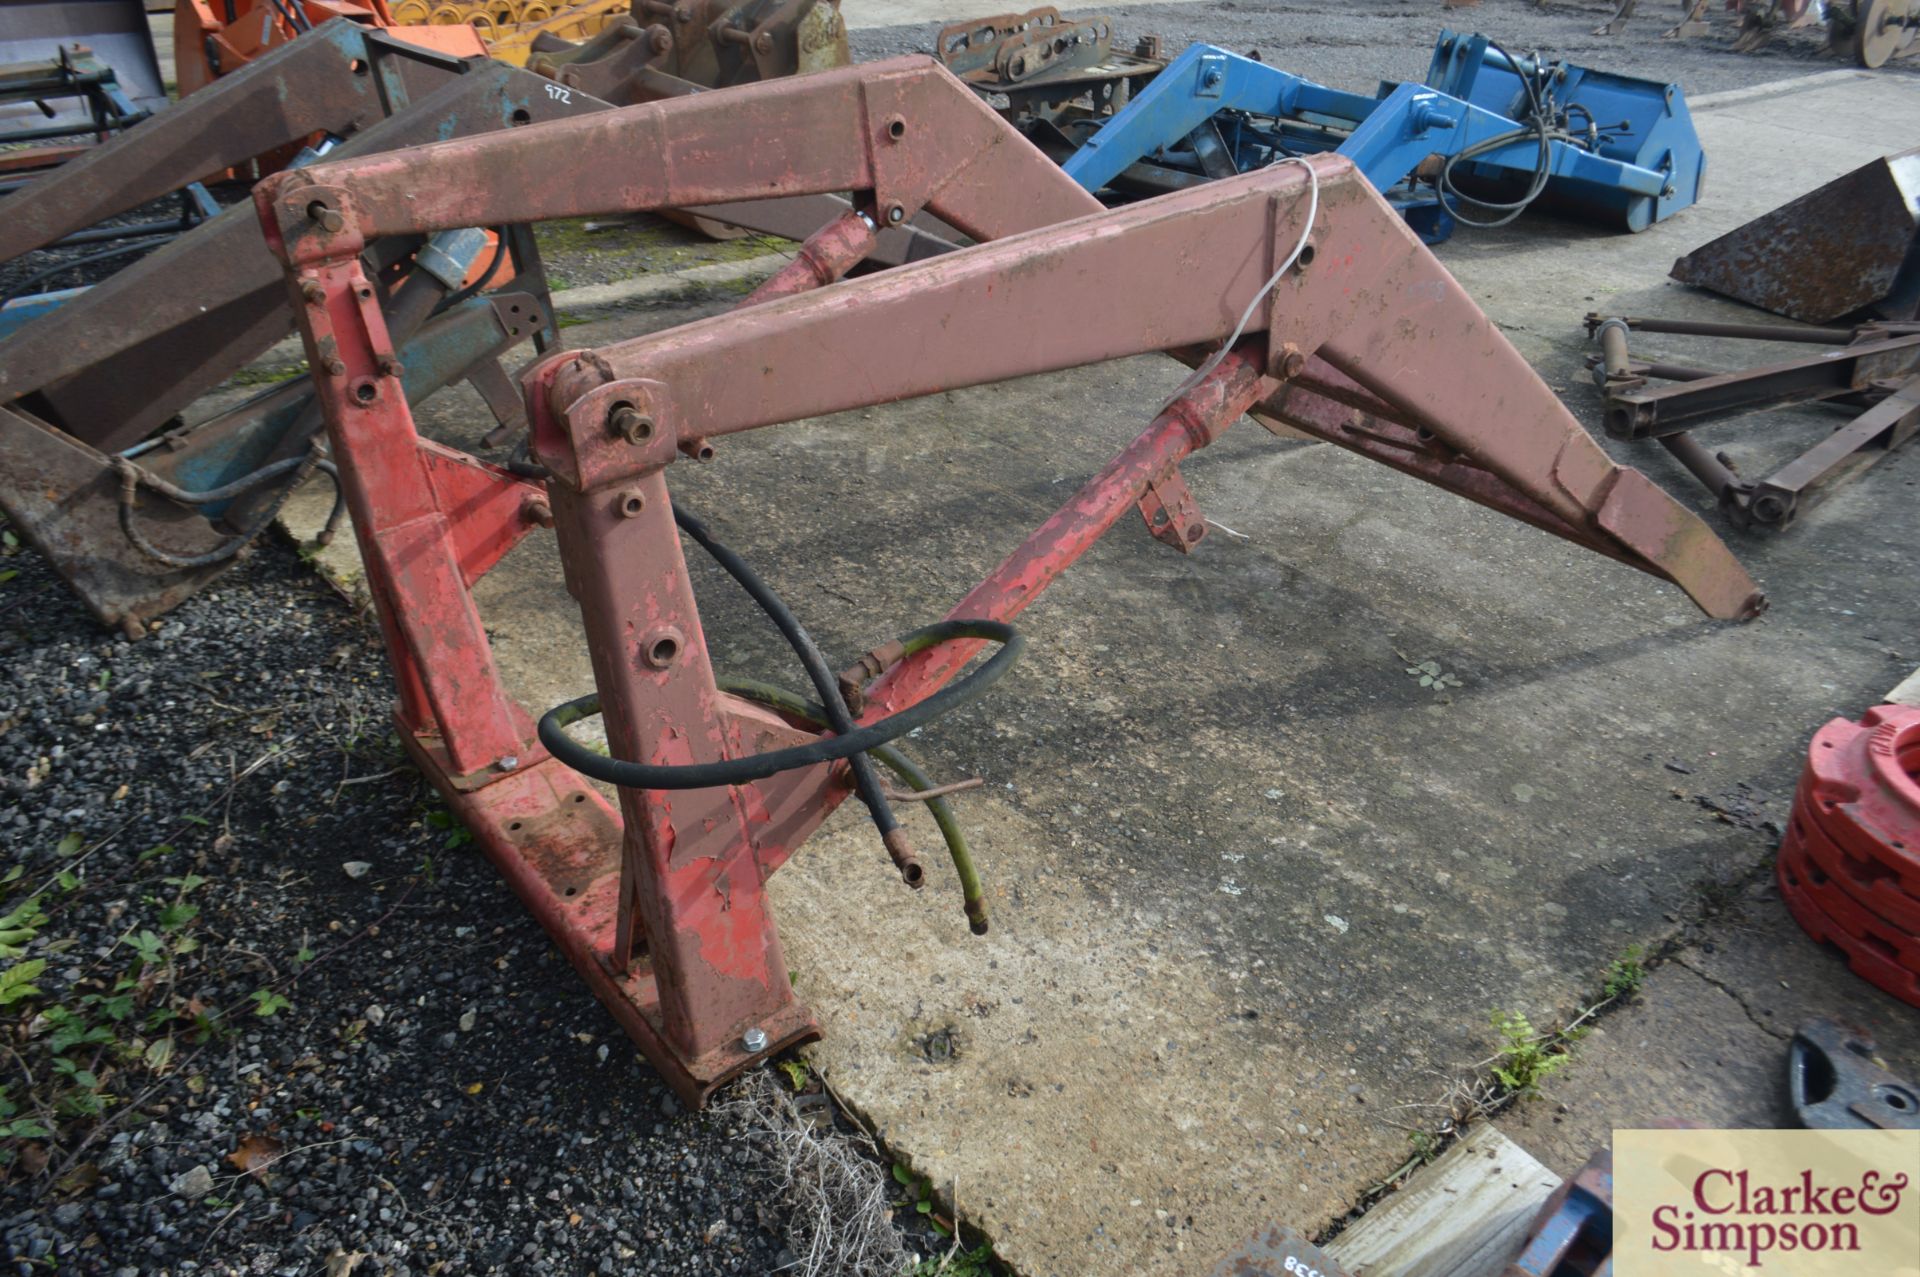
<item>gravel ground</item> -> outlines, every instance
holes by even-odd
[[[399,754],[386,714],[392,693],[372,621],[355,617],[282,544],[274,543],[133,645],[95,627],[34,552],[10,545],[0,563],[0,835],[12,876],[1,903],[0,1013],[6,1075],[0,1093],[0,1250],[15,1273],[343,1273],[378,1274],[768,1273],[788,1262],[782,1216],[755,1183],[771,1172],[765,1139],[743,1137],[742,1114],[690,1116],[660,1084]]]
[[[1139,36],[1158,34],[1169,56],[1200,40],[1243,53],[1257,48],[1266,62],[1348,91],[1372,92],[1380,79],[1417,80],[1425,75],[1434,39],[1442,28],[1486,33],[1516,52],[1537,51],[1578,64],[1680,83],[1690,95],[1757,84],[1852,64],[1823,55],[1823,32],[1784,34],[1759,53],[1744,56],[1730,50],[1732,19],[1716,11],[1714,36],[1681,41],[1661,39],[1680,11],[1678,0],[1645,0],[1620,37],[1596,37],[1590,32],[1617,7],[1597,0],[1554,0],[1541,9],[1533,0],[1488,0],[1476,9],[1446,11],[1439,0],[1353,0],[1283,3],[1272,0],[1217,0],[1201,3],[1136,5],[1113,10],[1117,45],[1130,46]],[[932,52],[937,25],[857,29],[850,34],[854,58],[864,61],[911,52]],[[1920,74],[1920,59],[1890,65],[1878,74]],[[1061,6],[1067,16],[1087,16],[1104,10]]]

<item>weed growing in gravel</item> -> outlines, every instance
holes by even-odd
[[[1561,1048],[1560,1035],[1537,1033],[1528,1018],[1521,1012],[1506,1012],[1496,1009],[1491,1012],[1491,1022],[1502,1038],[1502,1047],[1492,1066],[1493,1075],[1512,1093],[1528,1097],[1536,1092],[1540,1082],[1566,1064],[1570,1058]]]
[[[79,1166],[79,1157],[119,1117],[118,1110],[137,1107],[175,1067],[182,1046],[199,1048],[223,1032],[226,1017],[251,1003],[254,1015],[270,1016],[292,1004],[281,992],[262,988],[226,1008],[211,1008],[187,992],[205,976],[194,960],[201,946],[193,932],[201,910],[191,897],[208,881],[197,873],[163,876],[138,895],[138,912],[92,962],[78,965],[78,935],[62,933],[75,922],[89,850],[78,835],[67,835],[55,850],[63,865],[22,899],[10,899],[23,888],[24,866],[16,864],[0,884],[0,1019],[0,1040],[20,1077],[0,1086],[0,1167],[38,1173],[52,1167],[56,1177]],[[164,842],[141,854],[136,864],[168,857],[175,849]],[[54,960],[75,961],[56,982],[48,978]]]
[[[1610,963],[1604,974],[1603,989],[1605,996],[1609,1000],[1632,994],[1640,988],[1647,978],[1647,972],[1643,964],[1645,953],[1644,947],[1635,943],[1626,947],[1621,956]]]
[[[948,1255],[924,1259],[907,1271],[906,1277],[991,1277],[999,1271],[995,1266],[992,1248],[987,1243],[973,1249],[954,1252]]]

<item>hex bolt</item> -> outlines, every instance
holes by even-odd
[[[323,230],[329,233],[338,233],[344,228],[344,217],[340,212],[321,201],[314,201],[307,206],[307,214],[310,219],[320,225]]]
[[[637,446],[646,443],[653,435],[655,423],[651,417],[640,412],[631,405],[623,404],[617,407],[609,418],[609,425],[613,432],[622,437],[629,443]]]
[[[673,45],[672,34],[663,27],[654,27],[649,37],[649,47],[657,54],[663,54],[669,52]]]
[[[772,52],[773,46],[773,40],[770,33],[763,31],[755,35],[753,39],[753,48],[755,52],[764,55]]]
[[[765,1031],[757,1026],[744,1031],[741,1041],[742,1048],[749,1054],[757,1054],[765,1050],[768,1044],[768,1037]]]
[[[324,304],[326,296],[323,286],[316,280],[309,280],[304,282],[301,287],[301,293],[304,300],[311,306],[319,306]]]
[[[377,361],[377,366],[381,374],[388,377],[399,378],[403,376],[405,371],[403,363],[393,355],[381,355]]]
[[[553,526],[554,518],[550,504],[545,498],[533,497],[526,500],[522,507],[522,516],[526,521],[547,529]]]
[[[639,516],[645,508],[645,495],[637,486],[621,490],[616,499],[616,508],[621,518],[632,518]]]
[[[343,360],[336,355],[325,360],[324,369],[331,376],[343,376],[346,372],[346,366]]]

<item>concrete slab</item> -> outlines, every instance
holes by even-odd
[[[1787,1045],[1798,1025],[1822,1016],[1851,1024],[1875,1040],[1881,1060],[1901,1077],[1920,1078],[1920,1016],[1852,975],[1839,954],[1811,942],[1786,912],[1768,876],[1750,886],[1699,942],[1687,946],[1653,974],[1632,1005],[1606,1018],[1578,1045],[1571,1063],[1543,1083],[1539,1097],[1519,1103],[1498,1121],[1500,1129],[1561,1176],[1571,1175],[1619,1129],[1646,1127],[1666,1118],[1682,1118],[1720,1129],[1796,1127],[1787,1092]]]
[[[1316,1230],[1405,1158],[1405,1137],[1382,1110],[1433,1096],[1436,1076],[1486,1054],[1490,1005],[1547,1018],[1574,1005],[1626,943],[1658,943],[1765,855],[1765,840],[1677,799],[1749,783],[1788,793],[1806,733],[1834,712],[1857,712],[1890,683],[1888,643],[1920,626],[1920,601],[1885,587],[1910,578],[1920,470],[1911,454],[1887,462],[1783,538],[1739,544],[1777,599],[1769,619],[1740,629],[1704,624],[1671,589],[1330,448],[1278,442],[1245,425],[1186,468],[1201,507],[1226,528],[1189,561],[1123,526],[1029,613],[1030,656],[996,694],[910,743],[942,777],[983,773],[990,787],[962,804],[994,893],[995,932],[967,937],[949,873],[911,897],[888,872],[873,834],[844,810],[774,882],[798,989],[830,1029],[812,1057],[846,1096],[1026,1274],[1187,1272],[1268,1217]],[[1151,359],[949,394],[727,440],[718,464],[675,472],[676,493],[784,591],[830,653],[847,654],[937,616],[1143,423],[1180,371]],[[1746,100],[1699,111],[1718,176],[1711,204],[1632,239],[1535,219],[1512,231],[1456,240],[1446,261],[1590,422],[1598,401],[1580,370],[1579,314],[1595,306],[1719,314],[1731,308],[1660,283],[1677,253],[1875,153],[1907,144],[1913,81],[1849,75],[1800,90],[1789,111]],[[537,708],[583,692],[591,680],[549,540],[520,547],[479,590],[509,681]],[[791,659],[715,570],[691,566],[720,666],[792,684]],[[665,307],[568,330],[583,345],[656,329],[723,305]],[[450,393],[422,414],[431,432],[470,445],[483,429],[472,403]],[[1438,697],[1405,672],[1429,658],[1460,674],[1463,686]],[[1685,477],[1642,456],[1654,474],[1684,491]],[[1760,448],[1787,446],[1770,424]]]

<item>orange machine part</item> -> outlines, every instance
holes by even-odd
[[[300,34],[265,0],[177,0],[174,25],[175,78],[179,95],[186,96]],[[487,56],[487,48],[477,29],[467,24],[395,26],[384,0],[355,3],[345,0],[288,0],[299,5],[313,27],[339,16],[383,29],[397,39],[455,57]]]

